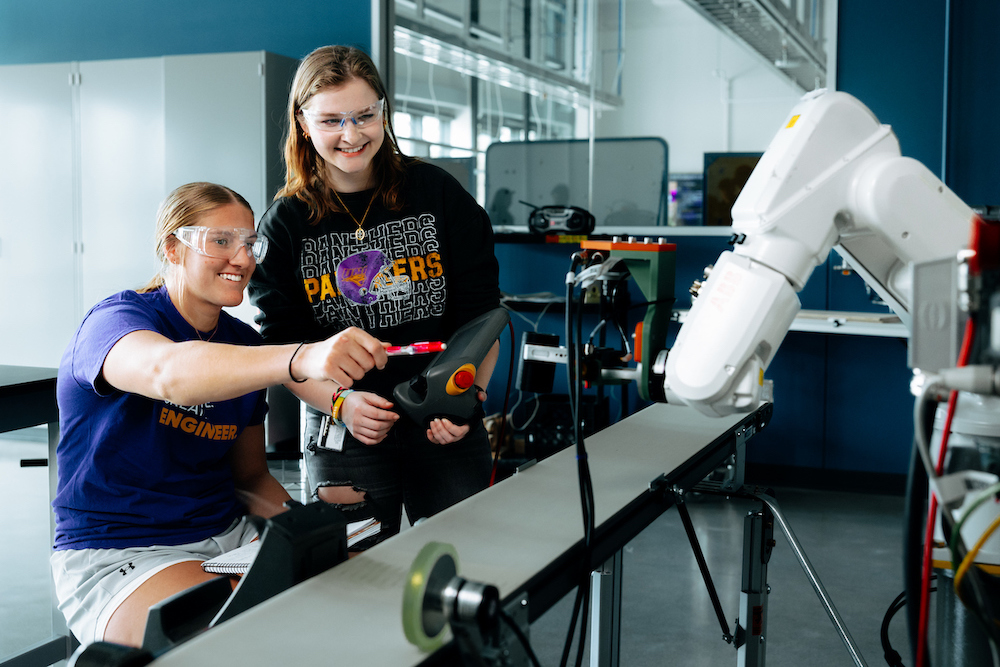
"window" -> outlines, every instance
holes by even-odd
[[[587,57],[598,39],[614,39],[617,48],[620,25],[594,27],[597,5],[616,5],[624,0],[395,0],[395,105],[394,126],[402,152],[429,159],[468,159],[474,166],[474,191],[480,203],[485,205],[485,152],[493,142],[585,138],[589,125],[586,121],[592,108],[613,108],[622,102],[613,91],[618,84],[609,77],[595,88],[590,85],[591,72],[605,71]],[[618,12],[600,11],[599,16],[618,18]]]

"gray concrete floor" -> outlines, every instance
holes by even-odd
[[[902,589],[901,559],[902,497],[780,489],[775,493],[783,512],[869,666],[884,664],[879,632],[886,609]],[[688,667],[737,665],[736,649],[722,640],[722,632],[676,509],[671,509],[625,547],[623,557],[623,592],[620,664],[624,666],[681,665]],[[776,527],[776,543],[768,569],[769,587],[766,660],[768,667],[834,666],[855,664],[784,537]],[[759,503],[705,496],[688,502],[688,509],[711,572],[731,632],[738,615],[744,515],[760,507]],[[532,641],[542,665],[558,665],[573,603],[568,597],[538,620],[531,628]],[[893,620],[890,636],[895,647],[909,664],[904,617],[900,614]]]
[[[887,607],[902,588],[901,561],[902,498],[888,496],[779,489],[776,498],[870,666],[884,664],[878,630]],[[736,651],[724,640],[676,510],[670,510],[623,549],[623,592],[621,662],[622,666],[682,665],[686,667],[736,665]],[[0,661],[49,636],[53,627],[47,559],[49,548],[47,468],[19,468],[20,459],[45,457],[45,443],[37,432],[22,433],[17,440],[7,437],[0,441],[0,505],[5,509],[0,554]],[[780,531],[776,531],[776,544],[768,571],[771,589],[767,626],[767,664],[771,667],[846,665],[854,664]],[[758,505],[748,501],[703,496],[689,500],[688,506],[731,628],[738,614],[743,516]],[[543,666],[558,666],[573,600],[571,594],[531,625],[531,641]],[[273,471],[297,499],[301,490],[297,463],[273,463]],[[902,614],[893,621],[891,638],[909,664]]]
[[[3,513],[0,523],[0,638],[0,660],[52,636],[52,612],[48,558],[50,550],[48,491],[48,470],[44,467],[20,468],[21,459],[47,458],[47,446],[43,434],[29,430],[18,433],[26,439],[17,441],[8,436],[0,440],[0,505]]]

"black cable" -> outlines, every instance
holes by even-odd
[[[621,322],[618,317],[618,307],[617,303],[620,288],[624,283],[624,281],[616,281],[612,288],[611,297],[611,309],[613,322],[622,340],[626,355],[632,354],[632,345],[629,340],[629,336],[624,329]]]
[[[898,595],[888,608],[882,622],[880,633],[880,637],[886,663],[891,667],[905,667],[899,654],[892,648],[888,632],[891,620],[894,616],[902,607],[906,605],[906,592],[904,591]]]
[[[903,554],[904,594],[909,599],[919,600],[922,575],[922,550],[924,526],[927,512],[928,479],[915,442],[912,450],[906,488],[906,497],[904,509]],[[916,658],[917,648],[920,604],[907,605],[906,616],[907,628],[912,660]]]
[[[608,282],[609,286],[608,291],[609,291],[608,300],[610,304],[610,320],[622,342],[626,354],[631,353],[631,344],[627,335],[618,316],[618,312],[619,308],[617,302],[621,286],[625,283],[624,279],[620,279],[613,282]],[[604,317],[590,334],[588,341],[593,345],[594,335],[607,324],[608,318]]]
[[[581,344],[583,337],[583,316],[585,300],[585,295],[582,291],[579,296],[580,303],[576,311],[576,364],[577,368],[575,393],[577,418],[574,422],[575,438],[577,449],[578,472],[581,500],[584,511],[584,544],[583,565],[580,585],[584,592],[581,613],[579,638],[575,666],[580,667],[585,651],[586,634],[590,597],[590,571],[589,564],[595,526],[595,510],[592,481],[582,428],[583,414],[583,394],[582,377],[579,371],[582,359]]]
[[[507,383],[496,447],[494,454],[490,480],[491,487],[495,481],[499,465],[500,453],[501,448],[504,442],[507,419],[507,414],[514,370],[515,342],[515,336],[512,321],[508,320],[508,327],[510,334],[511,345]]]
[[[574,274],[577,263],[577,252],[571,266],[570,273],[567,277],[566,291],[565,320],[564,324],[567,352],[567,380],[568,384],[567,393],[571,417],[576,423],[577,417],[575,410],[574,391],[576,386],[575,379],[575,349],[572,332],[572,304],[573,284],[570,276]]]
[[[567,353],[567,395],[571,417],[575,424],[577,420],[574,398],[575,382],[575,347],[573,341],[572,314],[573,300],[572,302],[573,286],[572,277],[575,273],[576,268],[583,259],[581,253],[574,253],[569,273],[566,280],[566,307],[564,323]],[[576,625],[584,597],[584,587],[578,585],[569,627],[560,662],[560,667],[566,667],[576,629]],[[585,515],[586,511],[585,506],[581,508]],[[584,521],[586,526],[586,519],[584,515]]]
[[[899,653],[893,649],[889,636],[889,629],[891,621],[895,615],[902,607],[907,606],[907,593],[905,590],[898,595],[890,605],[885,614],[882,623],[880,631],[880,638],[886,662],[889,667],[905,667],[905,666]],[[936,592],[938,587],[932,587],[929,592]],[[936,575],[932,575],[932,580],[936,579]]]
[[[501,608],[499,611],[500,618],[509,626],[525,650],[531,663],[535,667],[541,667],[540,663],[530,644],[529,639],[515,621]]]
[[[504,438],[507,415],[514,371],[514,359],[516,351],[515,342],[515,335],[512,321],[508,321],[508,326],[510,337],[510,349],[508,375],[503,408],[499,438],[499,443],[502,443]]]
[[[589,555],[592,544],[595,516],[592,482],[590,474],[588,457],[585,446],[585,439],[582,431],[583,413],[583,397],[582,376],[579,370],[582,363],[583,315],[585,300],[585,295],[581,292],[579,296],[579,307],[575,310],[576,320],[576,342],[574,346],[575,358],[573,362],[577,369],[573,394],[575,402],[574,437],[577,447],[578,474],[584,521],[584,532],[585,566],[589,561]]]
[[[590,554],[595,522],[595,513],[592,483],[584,440],[581,433],[581,401],[582,389],[579,371],[580,359],[580,344],[574,340],[582,341],[582,302],[576,312],[576,327],[577,339],[574,338],[573,301],[574,283],[571,276],[567,276],[566,305],[566,338],[568,358],[567,373],[570,410],[573,420],[573,434],[577,455],[577,464],[584,529],[584,540],[580,581],[560,665],[566,667],[578,618],[580,622],[580,631],[576,665],[581,665],[586,635],[586,620],[590,603],[589,568]],[[574,273],[582,258],[578,252],[573,257],[570,273]]]
[[[590,593],[589,576],[585,575],[580,585],[582,590],[584,591],[583,600],[581,611],[580,630],[575,667],[581,667],[582,663],[582,659],[585,653],[585,646],[587,635],[587,625],[586,620],[588,615],[590,599]]]
[[[563,651],[560,662],[560,667],[565,667],[568,661],[568,657],[572,646],[572,640],[575,633],[577,619],[579,615],[581,606],[583,601],[584,590],[583,586],[578,585],[573,608],[571,614],[570,625],[564,645]]]

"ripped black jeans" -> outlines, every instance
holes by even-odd
[[[432,444],[425,437],[426,430],[404,417],[394,424],[385,439],[377,445],[363,445],[347,432],[341,452],[315,446],[322,416],[308,408],[305,434],[306,446],[304,455],[312,498],[317,499],[317,488],[324,486],[350,486],[364,493],[366,499],[361,503],[339,506],[350,522],[374,516],[382,523],[379,541],[399,532],[401,523],[401,508],[405,507],[410,524],[421,518],[428,517],[488,487],[492,462],[488,436],[481,420],[476,420],[464,440],[447,445]]]

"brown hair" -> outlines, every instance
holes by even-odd
[[[288,123],[284,152],[286,167],[286,179],[284,187],[277,193],[276,198],[294,196],[307,204],[310,210],[310,223],[315,224],[329,212],[341,212],[341,208],[331,195],[332,188],[327,179],[324,161],[307,138],[297,121],[300,110],[315,95],[325,89],[340,86],[354,79],[366,82],[384,102],[383,118],[386,137],[372,163],[376,194],[386,207],[393,211],[401,208],[400,193],[404,170],[404,164],[392,126],[392,107],[383,83],[371,58],[358,48],[346,46],[325,46],[315,50],[305,57],[297,69],[288,103]]]
[[[136,291],[142,293],[154,291],[164,284],[167,263],[166,250],[168,243],[175,242],[174,232],[183,227],[197,224],[202,215],[229,204],[241,204],[253,215],[252,208],[246,199],[228,187],[206,182],[195,182],[180,186],[171,192],[159,206],[157,216],[155,253],[163,268],[143,287]]]

